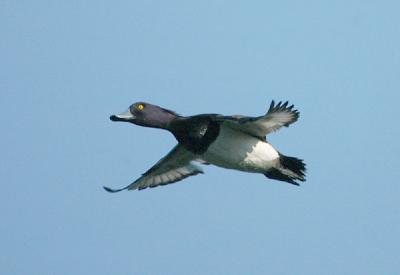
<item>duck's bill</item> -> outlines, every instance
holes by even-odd
[[[131,114],[129,110],[126,111],[126,112],[116,115],[114,115],[110,116],[110,120],[115,121],[130,121],[134,119],[135,117],[135,116]]]

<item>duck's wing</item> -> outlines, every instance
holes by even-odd
[[[131,190],[139,189],[140,190],[150,187],[156,187],[162,185],[170,184],[181,180],[187,177],[195,175],[203,172],[201,168],[193,164],[192,161],[196,161],[196,156],[192,153],[186,150],[183,146],[178,144],[164,157],[161,159],[152,167],[139,178],[129,185],[120,189],[112,189],[108,187],[104,187],[105,190],[109,192],[118,192],[126,189]]]
[[[288,102],[279,102],[275,105],[275,101],[272,101],[268,111],[264,116],[255,117],[237,116],[220,116],[215,119],[220,122],[224,125],[237,130],[244,132],[264,140],[266,135],[279,129],[284,126],[288,126],[296,121],[299,117],[299,112],[295,109],[293,105],[288,106]]]

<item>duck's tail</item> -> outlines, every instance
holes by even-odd
[[[279,154],[280,156],[279,161],[280,159],[280,164],[277,168],[272,168],[264,175],[269,178],[278,180],[288,182],[295,185],[299,185],[298,181],[304,182],[305,180],[306,164],[300,159]]]

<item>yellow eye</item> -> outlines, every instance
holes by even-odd
[[[137,105],[137,107],[138,110],[143,110],[145,106],[143,105],[145,104],[141,104]]]

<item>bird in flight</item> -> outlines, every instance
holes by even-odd
[[[267,141],[266,136],[284,126],[288,126],[299,119],[299,112],[286,102],[276,104],[273,100],[266,114],[258,117],[251,117],[239,115],[227,116],[216,114],[203,114],[191,116],[182,116],[170,110],[144,102],[133,103],[127,111],[118,115],[113,115],[109,118],[114,121],[129,122],[141,126],[164,129],[172,133],[178,142],[172,150],[139,178],[124,188],[116,189],[104,187],[106,191],[114,193],[124,190],[140,190],[173,183],[204,172],[198,164],[212,164],[220,167],[247,172],[260,173],[271,179],[287,182],[298,186],[300,181],[305,181],[305,163],[301,159],[283,155],[278,151]]]

